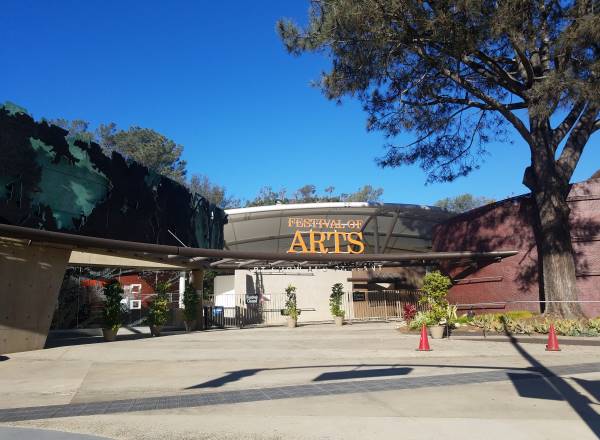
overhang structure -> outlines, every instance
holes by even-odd
[[[507,250],[487,252],[404,252],[380,254],[309,254],[256,251],[245,251],[196,248],[162,245],[108,239],[41,230],[11,225],[0,224],[0,236],[13,240],[21,240],[21,244],[67,249],[77,257],[68,261],[72,265],[88,265],[93,261],[96,265],[136,267],[144,263],[151,267],[166,269],[192,269],[208,268],[216,270],[227,270],[242,268],[311,267],[363,267],[368,264],[384,267],[424,265],[432,265],[444,261],[454,261],[464,263],[479,261],[493,262],[517,254],[517,251]],[[95,261],[93,256],[99,256]]]

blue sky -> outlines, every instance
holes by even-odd
[[[322,189],[333,184],[338,192],[350,192],[365,184],[384,187],[385,202],[432,204],[440,198],[468,192],[498,199],[527,191],[521,183],[523,171],[529,160],[528,150],[515,133],[513,144],[492,145],[485,164],[469,176],[450,183],[425,185],[425,175],[417,166],[381,170],[373,160],[384,152],[385,139],[378,133],[367,133],[360,104],[346,99],[340,106],[326,100],[319,90],[309,85],[330,62],[325,56],[311,55],[298,58],[287,55],[274,29],[278,18],[291,17],[303,23],[308,7],[308,0],[203,2],[199,1],[52,1],[4,0],[0,23],[1,59],[0,80],[0,101],[12,101],[26,108],[34,117],[84,119],[94,124],[113,121],[123,128],[133,125],[153,128],[184,145],[189,172],[205,174],[239,198],[252,198],[262,186],[285,187],[291,192],[309,182]],[[600,167],[599,135],[594,136],[586,149],[573,180],[584,180]]]

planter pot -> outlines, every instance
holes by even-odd
[[[288,316],[287,319],[287,326],[290,328],[295,328],[297,325],[297,318],[293,318]]]
[[[340,327],[343,326],[344,318],[345,317],[340,316],[336,316],[334,317],[335,325]]]
[[[197,321],[195,320],[191,320],[193,321],[184,321],[186,332],[191,332],[195,330],[196,328]]]
[[[156,337],[160,336],[161,330],[162,330],[162,326],[152,325],[150,325],[150,331],[152,336],[156,336]]]
[[[115,330],[108,328],[103,328],[102,331],[104,340],[108,342],[110,342],[115,341],[118,330],[119,329]]]
[[[440,339],[444,338],[445,326],[441,325],[431,325],[433,326],[428,326],[429,332],[433,340],[434,339]]]

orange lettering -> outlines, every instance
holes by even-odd
[[[327,235],[327,240],[329,240],[333,234],[334,240],[334,253],[346,253],[341,251],[340,244],[340,236],[345,239],[347,233],[343,232],[333,231],[335,232],[328,232]]]
[[[323,232],[319,232],[315,233],[312,229],[309,233],[310,241],[310,253],[324,253],[322,254],[329,253],[324,244],[324,242],[326,239],[326,234]],[[319,239],[316,239],[315,236],[317,234],[319,235]],[[316,250],[316,246],[318,243],[319,251]]]
[[[287,252],[288,253],[296,253],[298,252],[303,253],[307,253],[308,251],[304,240],[300,231],[296,231],[290,247]],[[297,251],[295,248],[299,246],[301,251]],[[312,244],[311,247],[312,249]]]
[[[365,248],[363,241],[363,232],[351,232],[347,234],[348,246],[348,252],[352,254],[360,254],[364,252]],[[353,249],[353,245],[357,245],[357,249]],[[357,239],[352,238],[356,235]]]

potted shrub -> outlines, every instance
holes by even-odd
[[[184,324],[187,332],[195,331],[197,320],[197,306],[199,301],[197,293],[195,289],[192,285],[188,283],[185,288],[183,296],[184,312]]]
[[[115,341],[117,333],[122,323],[122,315],[121,302],[123,298],[123,290],[120,284],[117,280],[112,280],[104,286],[103,291],[105,298],[103,305],[103,309],[102,313],[103,317],[103,326],[102,330],[104,339],[106,341]]]
[[[329,301],[330,310],[335,322],[336,326],[342,326],[345,312],[342,308],[342,300],[344,292],[343,290],[343,286],[340,282],[333,285],[332,290]]]
[[[147,323],[150,328],[151,336],[159,336],[163,326],[167,323],[169,314],[169,307],[167,293],[169,284],[163,281],[156,286],[157,295],[150,305],[150,308],[147,319]]]
[[[452,308],[446,299],[448,291],[451,285],[451,281],[449,277],[443,275],[438,271],[434,271],[425,275],[423,282],[423,294],[419,300],[420,303],[426,305],[427,311],[423,314],[424,321],[428,327],[431,337],[435,339],[439,338],[443,338],[445,327],[452,319],[452,314],[456,315],[456,308]]]
[[[285,305],[284,313],[287,317],[287,323],[288,327],[293,328],[297,326],[297,320],[300,313],[297,307],[296,291],[296,287],[290,284],[285,290],[286,296],[287,297]]]

